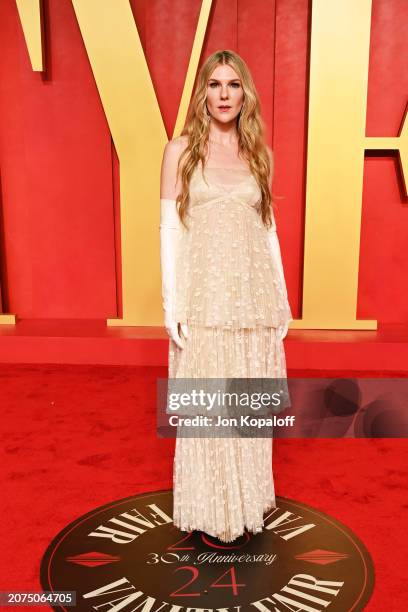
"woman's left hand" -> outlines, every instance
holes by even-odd
[[[286,336],[288,331],[289,323],[289,322],[286,323],[278,326],[277,331],[277,335],[278,339],[283,340]]]

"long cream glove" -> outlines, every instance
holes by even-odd
[[[177,246],[180,234],[181,224],[177,210],[176,204],[176,200],[160,198],[160,254],[162,285],[162,292],[165,328],[169,336],[180,348],[184,348],[183,340],[180,335],[178,327],[179,323],[175,317],[175,312],[176,298],[175,294],[176,286],[176,258]],[[181,330],[186,339],[188,336],[188,329],[186,324],[180,324]]]
[[[285,279],[284,276],[280,247],[277,233],[275,220],[273,218],[272,222],[272,226],[268,231],[268,243],[271,256],[276,277],[276,284],[279,296],[279,299],[284,309],[283,314],[284,319],[277,329],[277,337],[283,340],[287,334],[289,324],[293,319],[288,299]]]

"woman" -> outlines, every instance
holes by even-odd
[[[271,199],[272,153],[265,143],[258,96],[250,73],[243,59],[232,51],[224,50],[212,54],[201,67],[183,133],[168,143],[164,151],[161,176],[161,259],[163,304],[166,329],[169,335],[169,378],[286,378],[286,364],[282,341],[292,317],[287,295]],[[173,523],[183,531],[201,530],[226,542],[233,541],[247,530],[255,534],[263,530],[263,513],[276,506],[272,468],[272,438],[183,437],[177,433],[174,461]]]

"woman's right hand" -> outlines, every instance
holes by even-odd
[[[165,328],[170,338],[176,343],[179,348],[184,349],[184,338],[186,339],[188,336],[188,328],[186,324],[182,324],[175,321],[173,317],[169,316],[165,312]],[[181,335],[179,329],[179,325],[181,329]]]

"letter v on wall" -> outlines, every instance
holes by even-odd
[[[122,318],[106,319],[109,326],[161,325],[163,321],[160,290],[159,224],[160,170],[163,151],[167,138],[160,110],[130,5],[128,0],[72,0],[73,6],[120,164],[120,205],[122,300],[123,310]],[[211,7],[211,0],[203,0],[195,34],[175,130],[176,136],[184,123],[191,95]],[[34,70],[39,68],[37,60],[40,29],[39,1],[31,0],[30,10],[21,10],[19,14]]]

